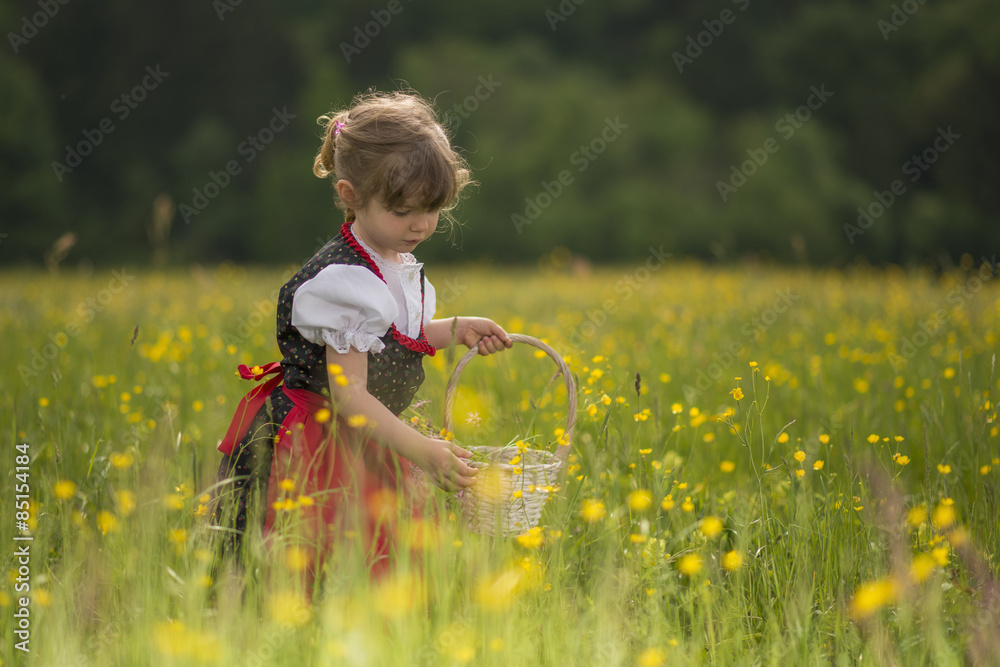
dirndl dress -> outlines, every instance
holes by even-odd
[[[314,539],[313,546],[322,558],[326,545],[346,532],[364,540],[373,572],[385,569],[393,541],[392,512],[408,487],[411,464],[384,445],[364,437],[363,430],[348,425],[349,415],[338,414],[330,399],[326,345],[345,353],[348,346],[368,352],[367,390],[397,416],[409,406],[424,380],[423,357],[435,354],[422,327],[433,316],[435,296],[421,265],[411,266],[410,274],[419,276],[419,291],[410,286],[408,303],[410,329],[419,328],[419,335],[412,338],[400,332],[395,323],[403,304],[388,291],[386,281],[371,250],[358,241],[345,222],[338,236],[326,245],[280,289],[277,305],[277,338],[283,361],[259,366],[239,366],[242,378],[263,382],[242,398],[230,427],[218,447],[224,456],[219,468],[214,521],[221,533],[224,552],[235,552],[247,530],[258,526],[267,535],[276,528],[284,510],[295,509]]]

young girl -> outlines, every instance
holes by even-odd
[[[282,287],[277,306],[277,338],[283,361],[251,368],[239,366],[242,377],[257,380],[275,376],[245,396],[219,449],[225,454],[219,472],[223,500],[216,512],[216,521],[237,540],[251,522],[269,532],[284,507],[295,506],[319,551],[339,532],[361,531],[372,563],[385,560],[391,540],[382,522],[386,505],[393,507],[410,474],[402,458],[421,468],[432,481],[449,492],[473,485],[476,471],[465,461],[472,454],[450,442],[421,435],[398,418],[424,381],[422,358],[457,341],[488,356],[513,344],[502,328],[486,318],[461,317],[435,320],[435,292],[411,251],[435,232],[440,214],[452,208],[470,177],[462,158],[453,150],[431,107],[416,95],[397,93],[361,95],[349,110],[321,117],[326,136],[312,168],[316,176],[334,181],[337,204],[347,215],[339,234]]]

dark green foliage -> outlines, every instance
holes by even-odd
[[[299,262],[340,226],[330,184],[313,178],[310,166],[320,143],[316,117],[366,89],[408,86],[435,100],[480,182],[457,212],[464,225],[451,245],[444,236],[420,249],[421,259],[533,262],[560,246],[596,261],[635,261],[659,245],[676,256],[845,264],[863,256],[874,262],[952,261],[965,252],[988,256],[1000,246],[996,105],[1000,82],[1000,6],[988,0],[881,3],[841,0],[826,3],[690,2],[506,2],[484,7],[475,3],[198,1],[45,5],[35,1],[0,0],[6,45],[0,64],[0,261],[37,263],[58,236],[73,231],[78,240],[65,262],[145,262],[152,258],[153,199],[165,192],[176,205],[168,240],[171,262]],[[866,230],[858,226],[859,206],[867,210],[897,182],[901,191]],[[924,169],[912,164],[948,128],[959,136]],[[74,147],[94,143],[76,167],[61,171]],[[140,103],[121,99],[146,82]],[[288,119],[278,132],[267,131],[276,113]],[[155,82],[147,74],[157,68],[168,75]]]

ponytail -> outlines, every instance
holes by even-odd
[[[317,123],[324,126],[324,140],[319,152],[314,159],[313,171],[314,175],[320,178],[324,178],[336,172],[335,164],[336,142],[339,134],[338,129],[343,127],[347,120],[348,112],[339,112],[341,113],[323,115],[317,119]]]

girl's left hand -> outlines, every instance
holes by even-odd
[[[480,355],[486,356],[511,347],[513,343],[504,329],[488,318],[469,317],[459,318],[459,326],[457,332],[458,341],[470,348],[477,347]]]

